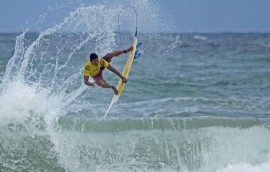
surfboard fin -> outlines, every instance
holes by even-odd
[[[136,59],[140,57],[141,53],[141,51],[140,53],[137,49],[135,52],[134,59]],[[139,48],[142,44],[142,42],[138,42],[140,43],[137,43],[136,48]]]
[[[141,53],[137,50],[135,52],[134,59],[136,59],[140,57]]]
[[[142,42],[138,42],[140,43],[137,43],[136,48],[139,48],[142,44]]]

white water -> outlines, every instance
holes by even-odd
[[[216,171],[219,172],[269,172],[270,170],[270,161],[266,161],[268,162],[264,162],[253,165],[255,164],[251,164],[245,163],[233,164],[227,165],[226,168],[225,168],[221,170]]]
[[[134,130],[130,125],[130,130],[124,131],[108,131],[104,132],[92,131],[87,131],[88,124],[85,122],[81,123],[79,120],[73,124],[69,130],[61,130],[57,133],[58,143],[58,151],[60,156],[60,160],[63,165],[72,171],[88,171],[90,167],[95,171],[181,171],[208,172],[223,172],[231,170],[245,171],[246,168],[252,166],[251,171],[258,169],[266,172],[269,168],[269,154],[270,134],[269,129],[259,126],[249,127],[244,129],[219,126],[184,129],[177,129],[177,121],[172,119],[171,124],[171,129],[167,128]],[[153,121],[154,124],[146,123],[145,126],[152,125],[156,128],[157,123]],[[108,126],[99,121],[95,121],[105,128]],[[119,121],[117,125],[127,125]],[[189,124],[187,121],[187,128]]]

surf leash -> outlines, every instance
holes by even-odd
[[[135,20],[136,26],[135,37],[137,37],[137,33],[138,21],[137,22],[138,19],[137,12],[134,6],[126,6],[123,8],[122,9],[119,13],[118,16],[118,29],[120,34],[120,18],[121,14],[125,9],[130,8],[134,10],[135,16],[136,17]]]

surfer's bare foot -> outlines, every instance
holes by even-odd
[[[118,96],[118,90],[114,87],[112,88],[116,96],[117,94]]]

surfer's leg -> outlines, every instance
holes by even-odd
[[[103,82],[100,86],[104,88],[111,88],[117,96],[118,92],[118,91],[115,86],[111,85],[107,83],[105,82],[107,81]]]
[[[117,96],[118,92],[118,91],[115,86],[109,84],[103,79],[99,79],[101,80],[97,80],[96,83],[97,85],[102,87],[103,88],[111,88]]]
[[[113,89],[114,92],[117,96],[118,92],[118,91],[115,86],[108,84],[103,78],[102,73],[101,71],[98,75],[94,76],[93,77],[94,80],[97,85],[103,88],[109,88]]]

